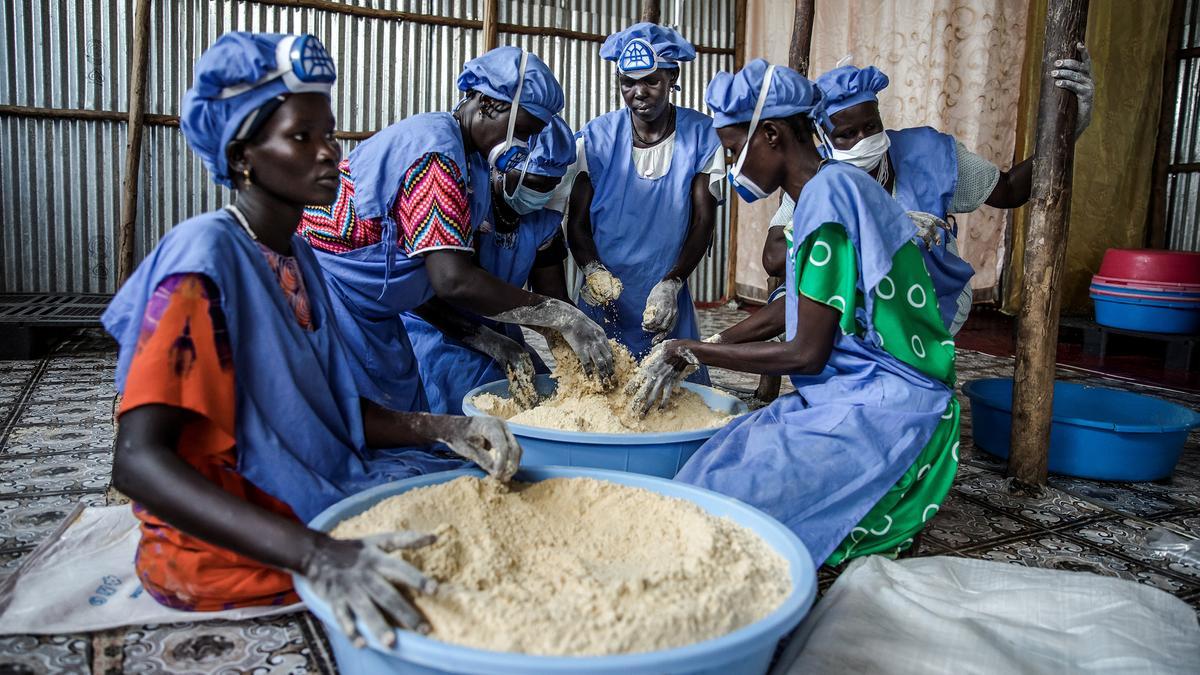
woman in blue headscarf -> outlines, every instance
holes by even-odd
[[[921,252],[912,241],[917,229],[897,202],[870,176],[849,164],[821,158],[812,139],[816,127],[828,124],[820,91],[802,75],[759,59],[736,74],[718,73],[706,91],[723,146],[738,158],[728,175],[740,197],[750,202],[782,189],[798,203],[788,235],[786,318],[787,341],[763,341],[777,333],[779,325],[763,326],[752,318],[725,332],[722,344],[677,339],[663,344],[644,364],[632,387],[637,411],[663,400],[687,371],[702,364],[761,374],[790,375],[797,391],[729,424],[697,451],[675,478],[736,497],[765,511],[793,530],[805,543],[814,559],[835,565],[851,557],[875,553],[894,555],[906,550],[948,493],[957,465],[959,407],[954,397],[954,344],[939,315]]]
[[[534,293],[569,302],[563,263],[567,255],[561,230],[563,204],[556,197],[563,176],[576,157],[573,131],[557,114],[538,136],[527,160],[505,172],[493,171],[491,217],[475,236],[477,264],[500,280],[520,289],[528,285]],[[428,322],[413,314],[404,314],[404,322],[413,344],[431,412],[461,414],[463,396],[477,386],[505,378],[509,365],[522,357],[530,360],[536,373],[548,370],[534,351],[526,346],[520,327],[513,324],[480,323],[478,315],[460,315],[448,307],[430,308],[428,302],[419,313],[432,319]],[[513,391],[516,396],[534,397],[537,393]]]
[[[308,243],[293,235],[305,203],[331,200],[338,188],[339,151],[329,97],[337,72],[319,40],[309,35],[230,33],[221,36],[198,60],[194,82],[181,104],[181,131],[217,183],[238,190],[234,204],[175,225],[116,295],[102,320],[119,345],[116,385],[123,394],[113,469],[113,485],[131,498],[142,528],[135,566],[144,587],[159,603],[181,609],[204,611],[295,602],[291,574],[303,575],[332,607],[346,633],[356,636],[355,618],[386,645],[395,641],[389,620],[416,629],[425,624],[395,585],[426,593],[434,585],[416,569],[386,552],[427,544],[433,537],[402,532],[361,541],[333,539],[303,524],[335,502],[372,485],[465,464],[443,449],[396,447],[443,443],[504,480],[514,472],[521,452],[504,425],[488,420],[394,412],[360,396],[321,273]]]
[[[609,37],[601,47],[601,57],[617,64],[619,87],[626,107],[591,120],[579,133],[576,176],[571,196],[567,229],[569,249],[585,275],[579,298],[580,307],[637,357],[645,356],[653,342],[668,337],[697,338],[698,327],[687,280],[711,241],[724,171],[724,158],[708,115],[671,104],[670,95],[679,77],[680,63],[695,59],[695,48],[674,30],[651,23],[640,23]],[[707,373],[701,369],[692,380],[707,384]]]
[[[516,47],[500,47],[468,62],[457,80],[463,97],[454,111],[420,114],[391,125],[359,144],[340,165],[340,186],[334,201],[306,209],[299,231],[313,246],[330,285],[339,324],[349,346],[359,387],[381,402],[397,409],[423,410],[428,408],[414,355],[400,315],[421,306],[434,297],[492,320],[535,326],[561,334],[587,368],[607,377],[612,371],[612,356],[602,330],[567,302],[531,293],[503,281],[474,264],[474,239],[491,211],[489,173],[517,167],[528,153],[528,140],[537,135],[564,106],[563,89],[539,57]],[[532,368],[527,358],[503,364],[509,372]],[[492,357],[520,356],[521,349],[492,349]]]
[[[932,215],[915,217],[922,230],[926,261],[934,281],[941,313],[952,334],[956,334],[971,310],[973,268],[958,256],[955,229],[943,223],[951,214],[972,212],[984,204],[1004,209],[1021,207],[1031,195],[1032,156],[1005,171],[966,148],[952,136],[926,126],[887,131],[880,117],[877,94],[890,84],[887,75],[871,65],[862,69],[848,64],[821,75],[815,82],[825,95],[832,128],[823,138],[827,155],[865,170],[891,193],[906,210]],[[1075,137],[1079,137],[1090,123],[1095,89],[1091,73],[1091,60],[1083,43],[1078,44],[1083,60],[1063,59],[1052,73],[1056,85],[1076,94],[1078,109]],[[780,224],[789,222],[794,203],[785,195],[767,238],[762,259],[769,275],[781,275],[785,248]]]

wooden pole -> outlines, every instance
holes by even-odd
[[[660,23],[661,19],[661,5],[660,0],[643,0],[643,4],[642,21],[652,23]]]
[[[813,24],[815,12],[815,0],[796,0],[795,4],[792,39],[789,52],[789,67],[807,77],[809,69]]]
[[[1054,0],[1047,7],[1036,137],[1030,222],[1026,234],[1022,305],[1018,317],[1011,445],[1008,474],[1026,485],[1041,485],[1046,483],[1061,291],[1069,222],[1077,104],[1074,94],[1054,85],[1051,75],[1056,59],[1077,58],[1076,44],[1084,39],[1088,0]]]
[[[1156,146],[1152,174],[1152,189],[1149,203],[1147,229],[1145,243],[1152,248],[1165,248],[1167,233],[1167,185],[1171,153],[1171,144],[1175,110],[1172,104],[1175,100],[1179,70],[1179,53],[1184,23],[1186,0],[1174,0],[1168,25],[1167,46],[1164,57],[1163,80]]]
[[[789,67],[803,75],[808,76],[813,24],[815,12],[815,0],[796,0],[793,21],[793,32],[789,52]],[[778,397],[782,382],[781,377],[772,375],[762,375],[755,395],[760,401],[769,402]],[[772,292],[783,283],[783,279],[776,277],[768,277],[768,287]]]
[[[498,46],[498,0],[484,0],[482,23],[483,47],[485,52],[494,49]]]
[[[739,200],[734,194],[728,202],[729,207],[729,241],[727,257],[727,273],[725,298],[736,298],[736,263],[739,252],[738,240],[739,220]],[[735,11],[734,34],[734,59],[733,68],[735,72],[743,67],[747,61],[746,45],[747,0],[736,0],[734,6]]]
[[[131,67],[126,157],[124,174],[118,254],[118,286],[124,283],[134,269],[134,250],[142,138],[147,81],[150,22],[150,0],[137,0],[134,24],[133,58]]]

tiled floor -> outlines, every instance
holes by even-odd
[[[1158,558],[1138,544],[1147,528],[1159,526],[1200,539],[1200,435],[1193,434],[1175,476],[1165,483],[1107,483],[1055,477],[1037,496],[1011,492],[1001,464],[972,445],[969,405],[964,399],[962,462],[956,486],[923,536],[921,554],[965,556],[1039,567],[1084,571],[1130,579],[1171,592],[1200,608],[1200,569]],[[116,358],[108,341],[90,334],[68,342],[44,360],[0,362],[0,579],[12,573],[24,556],[63,519],[76,502],[103,505],[109,477],[113,436],[111,417],[114,393],[110,382]],[[286,673],[335,671],[321,627],[305,613],[253,621],[134,627],[93,635],[0,637],[0,672],[243,672]],[[1011,374],[1013,360],[964,351],[958,355],[959,382]],[[1166,397],[1194,408],[1200,407],[1200,394],[1181,393],[1101,378],[1079,370],[1060,369],[1059,378],[1132,389]],[[702,311],[701,328],[705,336],[741,319],[745,314],[729,308]],[[714,381],[748,398],[757,387],[758,377],[714,370]],[[838,571],[823,568],[818,575],[822,590],[834,582]]]

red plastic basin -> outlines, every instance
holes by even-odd
[[[1109,249],[1105,255],[1099,271],[1100,276],[1134,281],[1200,285],[1200,253],[1158,250],[1152,249]]]

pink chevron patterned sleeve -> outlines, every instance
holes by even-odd
[[[470,225],[470,210],[465,181],[460,167],[449,157],[440,153],[427,153],[417,160],[405,174],[399,196],[395,203],[393,216],[400,229],[399,245],[406,254],[411,255],[442,249],[473,251],[473,235]]]

